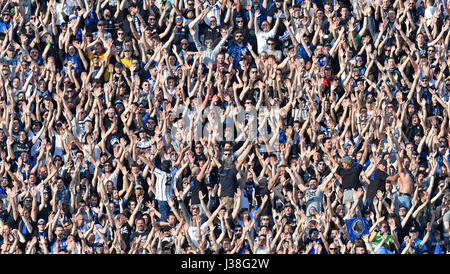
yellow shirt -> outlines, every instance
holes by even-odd
[[[107,82],[109,79],[109,71],[108,69],[110,61],[110,58],[108,58],[106,66],[104,70],[104,80]],[[101,62],[106,59],[107,56],[106,52],[98,56],[100,61]],[[92,51],[91,53],[88,57],[90,61],[90,65],[92,66],[93,65],[92,58],[94,54]]]
[[[128,59],[123,58],[122,57],[121,62],[127,69],[130,69],[132,63],[132,59],[126,60]]]

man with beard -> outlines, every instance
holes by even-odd
[[[233,43],[228,46],[227,55],[231,56],[233,61],[233,66],[237,68],[240,68],[239,62],[242,55],[242,51],[244,50],[245,52],[249,54],[250,53],[248,47],[247,49],[247,45],[244,44],[244,32],[241,30],[237,30],[234,34],[234,39]]]
[[[50,247],[49,253],[54,254],[59,252],[67,247],[66,239],[64,235],[64,229],[62,225],[60,224],[55,227],[54,232],[49,233],[49,242],[51,242]]]

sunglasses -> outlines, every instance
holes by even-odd
[[[274,45],[274,43],[267,43],[267,45]]]
[[[214,42],[210,41],[207,41],[204,43],[208,44],[212,44]]]

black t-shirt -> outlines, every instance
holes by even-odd
[[[176,25],[172,30],[172,32],[175,32],[175,36],[172,42],[172,44],[180,44],[182,39],[188,39],[188,37],[189,31],[187,26],[177,27]]]
[[[129,242],[131,234],[132,229],[127,222],[123,224],[120,229],[120,232],[122,236],[123,241],[127,244],[127,248],[129,246]]]
[[[337,171],[337,174],[341,176],[342,178],[342,187],[345,189],[349,189],[351,188],[356,189],[360,187],[361,187],[361,182],[360,184],[359,176],[363,168],[359,163],[356,166],[349,169],[344,169],[344,168],[340,166]]]
[[[148,231],[141,232],[143,233],[136,231],[134,231],[130,237],[130,242],[136,241],[134,240],[139,237],[140,235],[141,237],[141,243],[146,241],[149,233]]]
[[[202,191],[203,194],[206,194],[207,192],[208,191],[204,182],[204,180],[200,181],[196,180],[198,179],[193,179],[192,184],[193,182],[193,187],[191,187],[191,204],[200,204],[199,191]],[[207,199],[205,196],[204,202],[207,203]]]
[[[208,24],[203,23],[199,25],[200,34],[204,35],[204,41],[210,39],[213,41],[215,41],[219,38],[221,37],[220,32],[220,28],[216,26],[215,28],[212,28],[207,25]]]
[[[32,145],[30,141],[26,140],[26,141],[22,143],[20,142],[15,142],[13,145],[13,149],[14,153],[20,155],[22,152],[29,153],[31,149]]]
[[[224,197],[234,197],[234,193],[235,193],[238,186],[237,179],[236,174],[237,176],[237,170],[234,164],[231,168],[227,168],[221,167],[219,171],[219,181],[221,188],[221,196]]]
[[[385,191],[385,187],[386,179],[388,176],[389,175],[385,172],[377,168],[374,172],[374,177],[373,181],[369,184],[367,197],[369,198],[373,198],[375,197],[378,190],[382,190],[383,192]]]

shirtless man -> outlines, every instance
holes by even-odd
[[[409,164],[409,159],[404,157],[404,151],[400,151],[399,145],[396,139],[393,135],[391,130],[389,130],[389,135],[391,139],[394,143],[395,150],[396,152],[397,158],[396,162],[399,176],[397,182],[398,187],[399,191],[398,199],[399,203],[399,207],[403,206],[407,208],[408,211],[411,207],[411,196],[414,191],[414,182],[411,176],[406,168]]]

